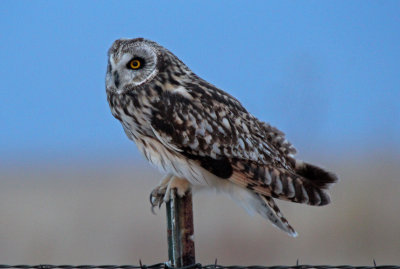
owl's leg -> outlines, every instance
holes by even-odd
[[[175,188],[177,190],[176,193],[182,198],[190,187],[190,183],[185,179],[181,178],[171,175],[166,175],[157,187],[151,192],[150,197],[150,202],[152,206],[152,210],[154,214],[154,207],[158,206],[160,208],[163,202],[167,202],[169,201],[172,194],[171,190]]]
[[[169,183],[167,187],[167,189],[163,198],[164,202],[168,202],[169,201],[172,194],[171,190],[175,188],[179,197],[183,197],[185,194],[190,188],[190,183],[186,179],[173,176]]]

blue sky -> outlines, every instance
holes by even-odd
[[[145,37],[156,41],[169,49],[186,63],[197,74],[235,96],[256,116],[283,130],[300,151],[331,152],[347,152],[355,150],[383,149],[400,152],[400,1],[395,1],[0,1],[0,71],[2,78],[0,94],[0,160],[24,158],[50,158],[68,155],[101,155],[138,154],[118,123],[110,114],[106,98],[104,83],[107,50],[114,40],[121,37]]]

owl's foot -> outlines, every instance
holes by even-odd
[[[154,207],[158,206],[160,208],[163,202],[166,191],[169,183],[173,176],[171,175],[166,175],[161,181],[159,185],[155,188],[153,190],[150,195],[150,202],[152,206],[153,207],[151,209],[154,214]]]
[[[154,207],[158,206],[160,208],[164,202],[168,202],[173,194],[172,189],[176,189],[176,193],[177,193],[179,197],[183,197],[190,188],[190,183],[185,179],[170,175],[166,175],[163,179],[159,185],[151,192],[150,197],[150,202],[152,206],[152,211],[154,214]]]

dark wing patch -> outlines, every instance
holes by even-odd
[[[200,166],[217,176],[224,179],[227,179],[232,176],[233,170],[232,166],[228,158],[224,157],[220,159],[214,159],[210,157],[206,156],[200,156],[187,153],[184,149],[183,154],[184,155],[190,159],[194,160],[199,161],[200,165]]]

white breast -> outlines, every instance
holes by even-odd
[[[178,153],[177,153],[166,147],[164,145],[154,138],[144,137],[139,137],[138,139],[133,139],[141,152],[150,162],[160,170],[166,173],[174,175],[182,178],[186,178],[192,185],[208,185],[207,180],[210,173],[198,165],[193,161],[189,159]]]

